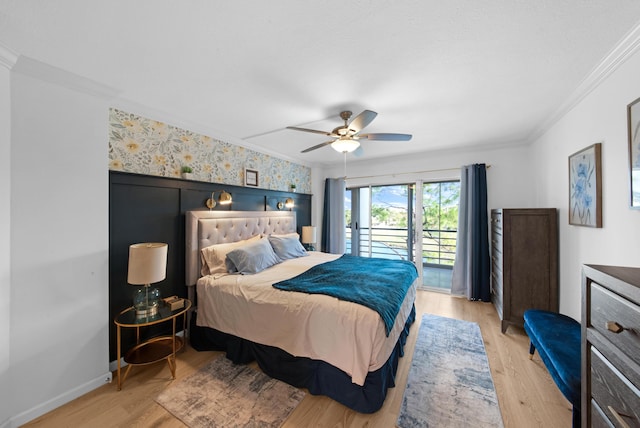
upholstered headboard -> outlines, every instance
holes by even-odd
[[[194,286],[200,276],[201,266],[200,249],[215,244],[234,242],[250,238],[259,234],[288,233],[296,231],[296,213],[291,211],[187,211],[186,216],[186,261],[185,266],[186,286]]]

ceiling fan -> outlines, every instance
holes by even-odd
[[[412,134],[384,133],[376,133],[360,134],[360,131],[372,122],[378,114],[375,111],[365,110],[348,123],[353,113],[350,111],[341,111],[340,116],[344,121],[344,125],[335,128],[329,132],[305,128],[290,126],[287,129],[313,133],[329,136],[332,140],[313,146],[301,151],[301,153],[306,153],[328,145],[330,145],[337,151],[343,153],[349,153],[354,151],[360,147],[360,140],[403,141],[407,141],[412,138]]]

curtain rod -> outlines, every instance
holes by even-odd
[[[409,172],[392,173],[366,176],[350,177],[345,176],[343,177],[345,180],[354,179],[360,179],[371,178],[391,176],[405,175],[416,174],[449,171],[453,171],[460,170],[460,167],[456,168],[452,168],[436,169],[419,171]],[[492,165],[486,165],[486,169],[490,169]]]

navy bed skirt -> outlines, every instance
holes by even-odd
[[[404,355],[404,347],[411,326],[415,320],[415,306],[414,306],[391,355],[384,365],[374,372],[369,372],[362,387],[351,382],[351,377],[341,370],[323,361],[294,356],[278,348],[259,344],[209,328],[196,326],[195,319],[197,315],[192,317],[190,328],[190,342],[192,347],[199,351],[225,351],[227,358],[237,364],[245,364],[255,360],[259,366],[266,374],[296,387],[305,388],[313,395],[325,395],[354,410],[363,413],[374,413],[382,407],[387,393],[387,389],[395,386],[395,379],[399,358]]]

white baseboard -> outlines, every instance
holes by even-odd
[[[112,373],[108,372],[64,393],[13,417],[7,423],[3,424],[0,428],[16,428],[45,414],[50,411],[55,409],[107,383],[111,383],[112,379]]]

